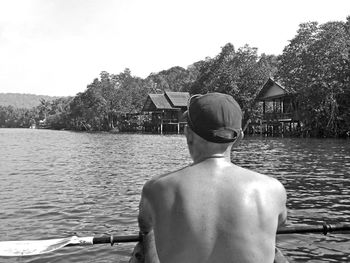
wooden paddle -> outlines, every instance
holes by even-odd
[[[74,236],[66,238],[42,240],[13,241],[4,241],[0,242],[0,256],[28,256],[42,254],[51,252],[67,246],[85,246],[97,244],[105,244],[107,243],[112,245],[116,243],[137,242],[142,240],[139,235],[120,236],[110,235],[112,236],[90,237],[80,237]],[[325,235],[332,232],[345,232],[350,231],[350,224],[343,223],[337,224],[328,224],[324,223],[323,225],[309,226],[296,226],[282,227],[278,229],[277,234],[294,234],[317,233],[321,233]]]

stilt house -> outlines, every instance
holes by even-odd
[[[145,132],[162,133],[180,133],[187,122],[181,119],[183,114],[187,109],[187,105],[190,95],[189,93],[185,92],[166,92],[163,94],[149,94],[143,107],[142,112],[149,114],[149,119],[144,124],[144,128]]]
[[[263,134],[275,136],[276,135],[291,135],[297,132],[300,127],[298,117],[298,112],[296,100],[296,93],[293,89],[284,87],[280,84],[271,78],[269,78],[265,83],[258,94],[256,98],[257,102],[262,102],[263,114],[260,123],[260,132]]]

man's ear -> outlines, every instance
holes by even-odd
[[[241,141],[244,137],[244,131],[242,130],[239,132],[241,133],[240,138]]]
[[[233,142],[233,146],[236,146],[244,137],[244,132],[241,128],[240,131],[238,133],[237,139]]]

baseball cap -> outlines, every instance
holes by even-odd
[[[188,109],[184,114],[190,128],[199,136],[208,141],[216,143],[225,143],[234,142],[239,136],[241,132],[242,112],[240,106],[232,96],[221,93],[208,93],[204,95],[195,95],[190,98],[188,104]]]

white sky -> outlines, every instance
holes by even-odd
[[[258,48],[258,52],[278,55],[295,35],[300,23],[312,21],[323,23],[330,21],[345,21],[350,14],[350,0],[231,0],[75,0],[0,0],[0,92],[27,93],[42,95],[69,96],[84,91],[87,85],[103,71],[118,74],[128,67],[133,75],[145,78],[152,72],[157,72],[176,66],[187,68],[187,66],[208,56],[213,57],[219,53],[224,45],[230,41],[237,49],[245,44]]]

